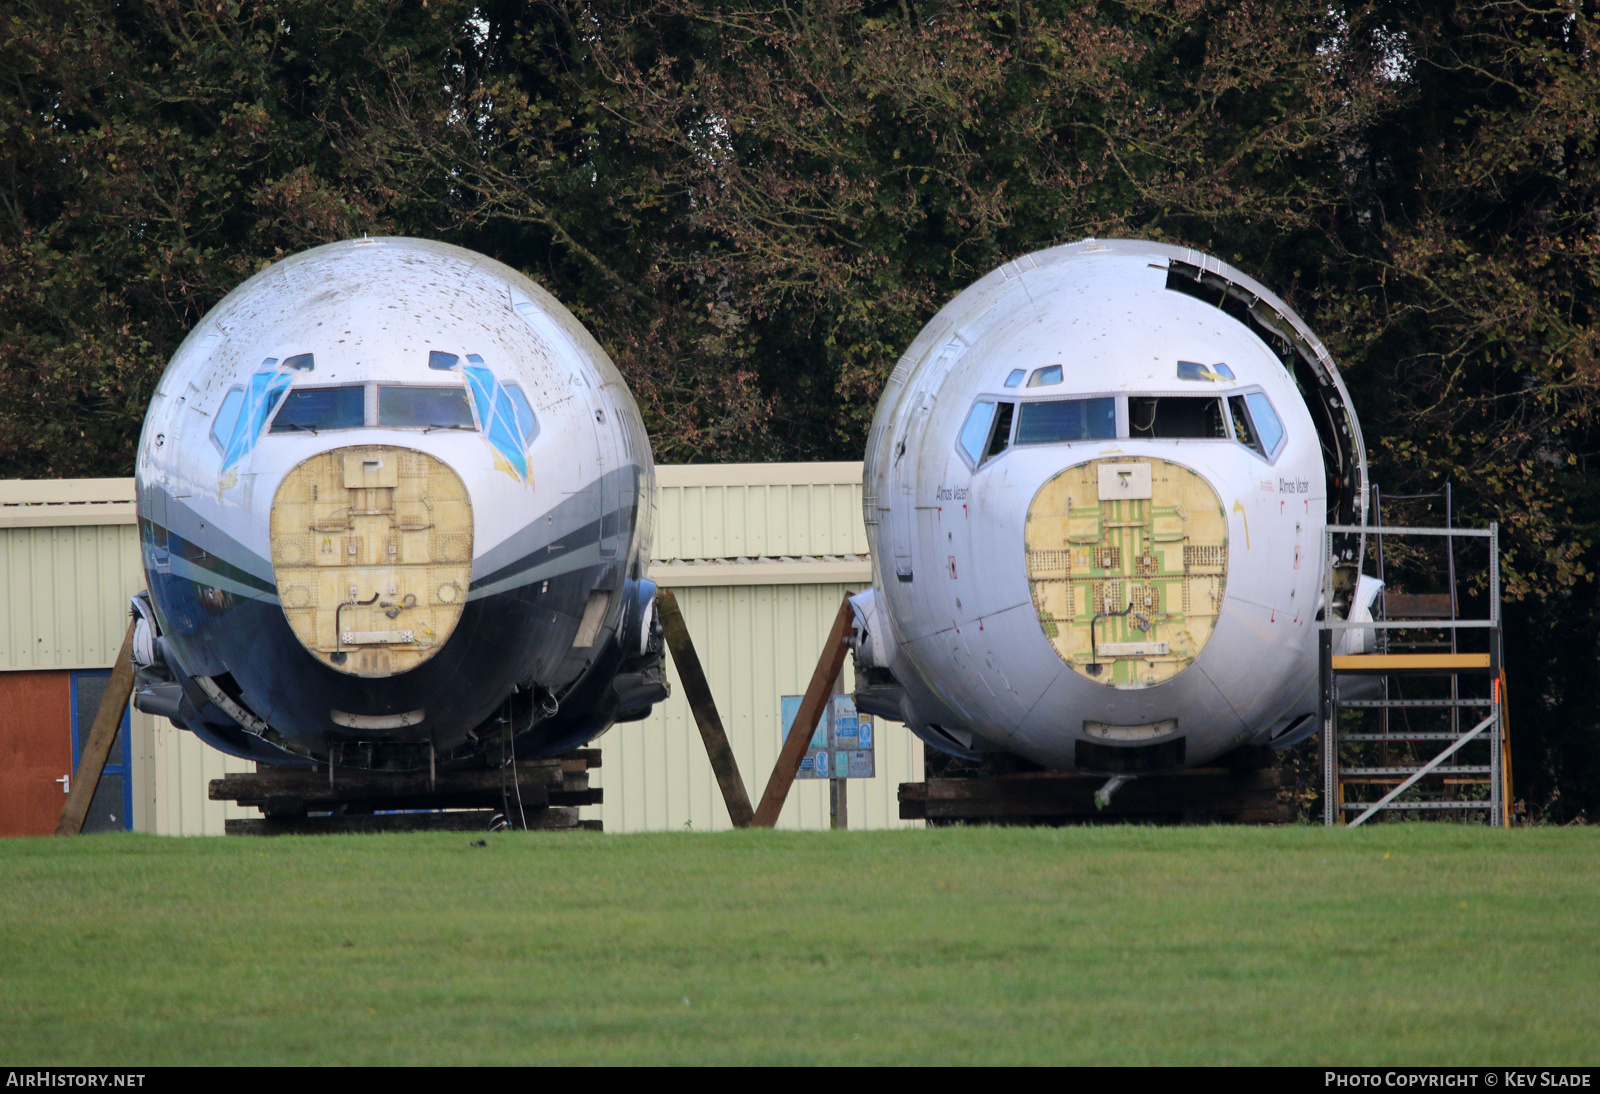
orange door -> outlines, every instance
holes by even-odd
[[[0,836],[48,835],[54,832],[66,799],[67,784],[62,781],[72,770],[70,673],[63,671],[43,672],[0,672]]]

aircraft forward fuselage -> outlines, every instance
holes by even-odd
[[[664,693],[651,583],[644,577],[654,506],[650,445],[627,387],[599,345],[550,294],[508,267],[458,247],[409,239],[371,239],[324,246],[279,262],[242,284],[203,319],[176,353],[151,402],[137,458],[138,510],[149,598],[139,602],[140,708],[164,714],[226,751],[266,761],[399,769],[477,760],[497,750],[544,754],[588,739],[618,718],[642,717]]]
[[[864,501],[874,559],[874,588],[856,598],[859,704],[907,723],[930,744],[961,755],[1006,751],[1050,768],[1133,773],[1203,763],[1239,745],[1297,738],[1315,708],[1316,648],[1324,528],[1331,513],[1358,511],[1364,502],[1364,461],[1355,420],[1327,353],[1286,306],[1240,273],[1197,253],[1136,241],[1087,242],[1033,254],[983,278],[939,312],[904,355],[882,398],[868,444]]]

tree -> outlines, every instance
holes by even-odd
[[[660,460],[854,458],[884,379],[916,332],[949,297],[1008,258],[1082,236],[1142,236],[1197,246],[1257,276],[1305,316],[1343,366],[1370,445],[1374,477],[1391,493],[1421,493],[1453,481],[1465,520],[1505,527],[1519,780],[1537,800],[1600,807],[1595,606],[1597,181],[1597,14],[1593,0],[1566,0],[1541,8],[1492,0],[1269,4],[1252,0],[752,4],[733,0],[357,3],[267,0],[189,8],[155,0],[29,0],[4,17],[0,73],[0,474],[127,474],[147,392],[188,328],[237,281],[282,254],[365,231],[440,237],[491,254],[541,280],[597,334],[639,396]]]

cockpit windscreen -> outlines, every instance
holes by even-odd
[[[334,387],[296,388],[289,391],[270,428],[270,433],[358,428],[364,425],[364,385],[355,384]]]
[[[1025,402],[1021,404],[1015,443],[1021,445],[1108,439],[1117,437],[1115,398],[1091,398]]]
[[[1228,439],[1221,399],[1212,397],[1168,396],[1139,397],[1131,396],[1128,400],[1130,437],[1165,439]]]
[[[472,431],[475,427],[465,387],[378,385],[378,425],[387,427],[453,429]]]

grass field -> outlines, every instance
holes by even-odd
[[[868,833],[498,834],[478,848],[463,834],[185,840],[132,836],[0,841],[0,1064],[319,1063],[1008,1063],[1593,1064],[1600,1061],[1600,829],[1493,829],[1394,823],[1347,833],[1303,828],[956,829]]]

